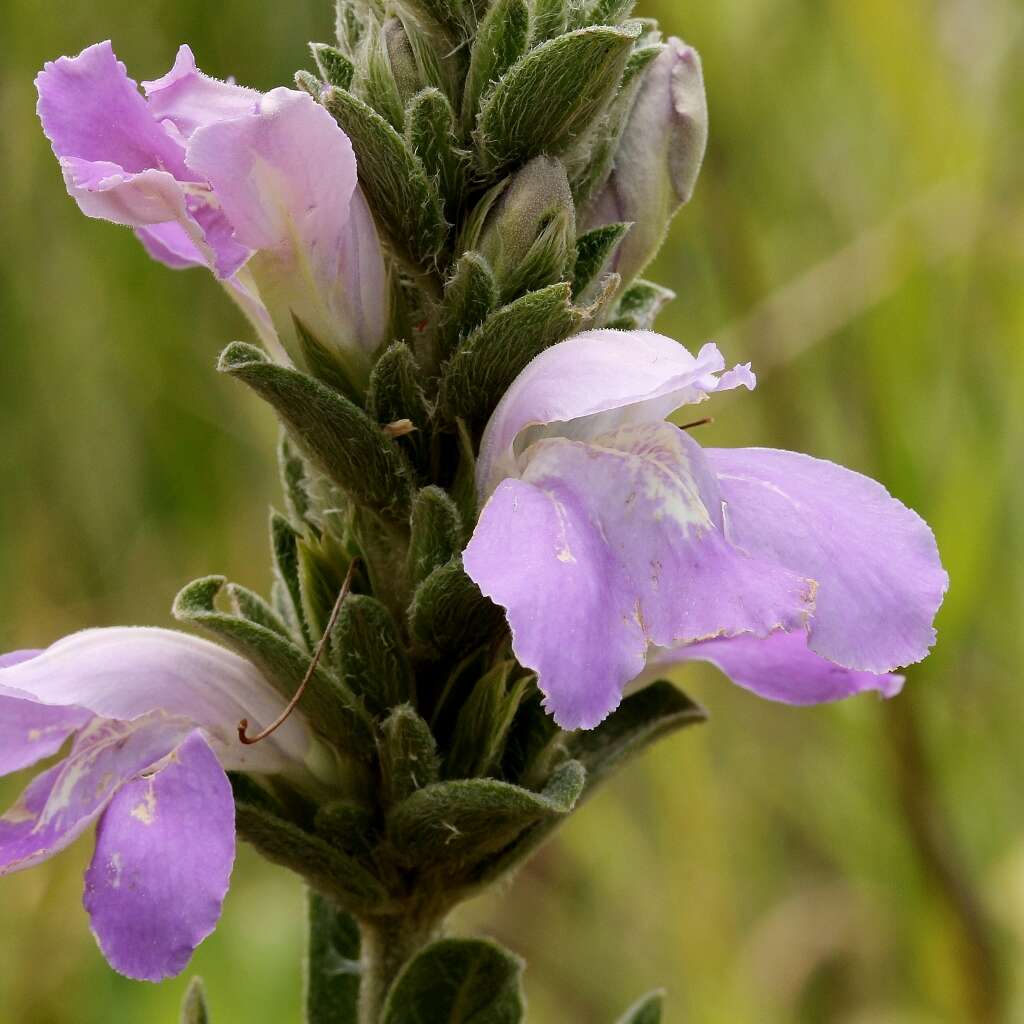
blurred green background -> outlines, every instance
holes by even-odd
[[[1024,1021],[1024,705],[1021,682],[1024,588],[1024,8],[1008,0],[734,0],[693,4],[648,0],[640,6],[702,51],[713,126],[703,179],[651,275],[680,293],[658,326],[690,346],[715,337],[731,361],[752,360],[761,377],[757,393],[718,398],[702,442],[795,447],[875,475],[933,523],[952,580],[934,656],[911,671],[904,696],[887,704],[868,698],[802,711],[771,705],[729,686],[712,670],[689,669],[679,681],[712,710],[711,724],[671,739],[604,791],[509,889],[463,911],[461,926],[491,933],[527,957],[531,1019],[539,1024],[610,1021],[641,992],[663,984],[670,992],[668,1022],[907,1024]],[[264,88],[289,82],[309,40],[331,37],[329,2],[101,0],[93,4],[4,0],[0,98],[3,132],[0,418],[4,482],[0,503],[0,648],[40,645],[86,624],[170,624],[169,601],[183,582],[215,570],[260,589],[267,587],[266,505],[277,500],[270,412],[212,368],[219,346],[249,331],[210,277],[151,264],[129,232],[79,215],[35,121],[32,77],[44,61],[109,36],[136,79],[159,77],[187,39],[207,72]],[[79,894],[91,843],[85,839],[51,864],[0,881],[0,1023],[174,1022],[185,979],[157,987],[128,982],[109,971],[92,942]],[[301,886],[243,850],[221,926],[192,962],[208,983],[214,1022],[299,1022]],[[5,804],[25,780],[0,782]]]

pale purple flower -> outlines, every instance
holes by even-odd
[[[581,334],[543,352],[524,369],[499,404],[485,430],[476,472],[482,515],[463,557],[466,570],[486,595],[505,608],[517,658],[535,671],[554,719],[565,728],[592,728],[617,706],[625,687],[643,677],[648,661],[703,659],[714,663],[738,683],[768,698],[798,704],[820,702],[871,689],[890,695],[900,688],[892,669],[923,659],[934,640],[933,620],[947,585],[932,533],[922,520],[867,477],[807,455],[767,449],[702,449],[687,432],[665,421],[667,414],[724,389],[756,383],[747,365],[723,373],[724,361],[714,344],[705,345],[696,358],[672,340],[653,333],[603,330]]]
[[[195,947],[211,932],[218,920],[235,858],[234,802],[225,770],[286,775],[299,782],[312,778],[318,750],[306,720],[295,713],[267,740],[247,747],[238,740],[237,725],[241,717],[265,726],[275,719],[285,702],[248,661],[212,643],[172,631],[145,627],[86,630],[62,639],[44,651],[17,652],[0,658],[0,775],[21,769],[55,753],[71,738],[67,757],[35,778],[0,820],[0,875],[30,867],[63,850],[91,825],[97,823],[95,852],[86,874],[84,901],[96,939],[112,967],[133,978],[156,981],[183,971]]]
[[[633,224],[619,248],[610,269],[617,271],[627,284],[640,274],[660,249],[674,215],[692,196],[704,156],[708,132],[708,113],[699,54],[674,36],[664,43],[660,54],[647,69],[625,125],[612,174],[583,217],[584,230],[615,222],[627,222]]]
[[[114,54],[110,41],[89,46],[76,57],[48,62],[36,80],[39,117],[63,171],[68,190],[85,214],[131,226],[151,256],[174,268],[202,265],[211,269],[250,318],[266,345],[280,358],[297,347],[293,314],[321,342],[357,387],[365,385],[374,352],[385,339],[388,302],[385,269],[376,230],[356,180],[356,160],[349,141],[332,117],[307,94],[279,87],[265,94],[199,73],[190,48],[182,45],[171,72],[156,81],[143,83],[144,96]]]

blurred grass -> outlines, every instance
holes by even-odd
[[[690,670],[679,680],[712,710],[712,724],[668,742],[607,789],[510,889],[466,909],[461,923],[493,933],[527,956],[532,1021],[608,1022],[645,989],[669,988],[668,1020],[718,1024],[931,1024],[1024,1019],[1024,844],[1021,671],[1024,606],[1024,208],[1024,8],[1010,0],[732,0],[679,7],[670,0],[646,0],[641,7],[702,50],[712,118],[712,146],[695,200],[677,223],[653,275],[680,293],[658,326],[692,347],[710,336],[762,372],[757,393],[719,398],[703,442],[800,448],[875,475],[932,522],[953,581],[934,656],[911,671],[898,708],[867,699],[802,711],[769,705],[725,684],[713,671]],[[331,14],[326,0],[287,5],[238,0],[73,4],[7,0],[0,99],[5,142],[0,300],[5,355],[0,384],[5,487],[0,495],[0,648],[39,645],[83,625],[169,622],[169,601],[183,581],[216,570],[259,588],[266,586],[265,508],[276,499],[270,416],[212,369],[218,346],[248,331],[210,278],[150,264],[128,232],[78,215],[33,117],[32,77],[43,61],[110,35],[136,79],[158,77],[187,39],[205,70],[263,88],[288,82],[309,38],[329,39]],[[87,839],[49,865],[0,881],[0,1023],[43,1024],[173,1021],[185,979],[153,988],[110,973],[93,945],[79,900]],[[214,1021],[298,1021],[301,938],[300,886],[243,851],[221,926],[192,963],[208,981]],[[981,903],[999,983],[987,978],[957,885]],[[953,883],[935,865],[951,859]],[[23,780],[0,785],[5,801]]]

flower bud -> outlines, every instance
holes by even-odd
[[[565,168],[559,160],[544,155],[532,160],[514,176],[486,220],[478,248],[492,267],[503,301],[507,302],[519,294],[547,286],[562,279],[570,258],[574,256],[576,233],[574,204]]]
[[[393,77],[403,105],[407,105],[414,95],[427,84],[422,81],[412,45],[405,27],[399,18],[391,17],[383,24],[383,36]]]
[[[587,229],[615,222],[632,222],[633,226],[620,247],[614,268],[628,285],[649,264],[664,241],[671,220],[680,207],[690,199],[701,165],[707,140],[708,118],[700,60],[697,52],[676,38],[669,38],[662,51],[647,70],[624,129],[610,180],[590,205],[585,219]]]

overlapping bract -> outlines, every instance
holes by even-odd
[[[234,806],[225,769],[304,778],[313,740],[304,718],[294,715],[263,744],[243,746],[231,725],[243,717],[269,725],[284,701],[248,661],[209,642],[167,630],[114,628],[85,631],[65,638],[45,651],[18,652],[0,658],[0,773],[31,766],[72,740],[65,758],[36,777],[0,820],[0,875],[31,867],[63,850],[95,822],[97,826],[96,850],[86,876],[84,900],[98,941],[110,964],[127,976],[156,981],[181,972],[195,948],[215,927],[235,859]]]
[[[68,190],[87,215],[131,226],[151,256],[172,267],[207,266],[222,280],[271,350],[280,356],[300,350],[295,317],[339,365],[356,388],[365,386],[373,354],[386,337],[388,299],[384,265],[376,230],[356,181],[356,165],[350,142],[328,113],[306,93],[280,88],[265,94],[201,74],[187,45],[180,48],[173,69],[161,79],[143,83],[144,98],[107,41],[47,64],[37,79],[39,117],[59,160]]]
[[[693,357],[673,340],[648,332],[595,331],[579,335],[542,353],[521,373],[492,416],[482,442],[477,481],[484,508],[463,562],[484,593],[506,609],[518,660],[537,671],[547,706],[563,728],[592,728],[616,707],[626,686],[642,675],[653,648],[655,662],[705,658],[760,695],[793,703],[815,703],[869,688],[892,694],[900,684],[890,671],[924,658],[935,637],[932,622],[948,583],[931,532],[922,520],[869,478],[807,455],[766,449],[702,450],[687,432],[665,421],[666,414],[726,388],[755,385],[748,366],[727,372],[714,344]]]

